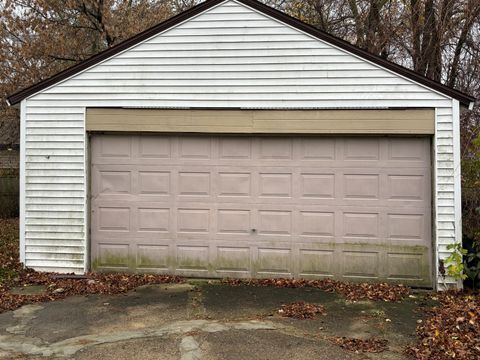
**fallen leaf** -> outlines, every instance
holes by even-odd
[[[295,279],[297,280],[289,279],[226,279],[222,282],[234,286],[246,285],[255,286],[270,286],[292,288],[306,288],[304,287],[318,288],[328,292],[336,292],[342,294],[348,300],[352,302],[362,300],[383,301],[392,302],[399,301],[410,294],[410,289],[400,284],[376,283],[355,283],[343,282],[330,279],[315,280]]]
[[[362,339],[342,337],[330,337],[329,340],[343,348],[343,349],[357,353],[364,352],[375,353],[379,353],[384,351],[388,349],[388,341],[385,339],[376,338]]]
[[[480,327],[479,323],[476,319],[480,313],[480,294],[475,294],[452,290],[436,294],[430,298],[439,300],[441,304],[427,311],[427,318],[422,322],[418,322],[416,330],[418,339],[417,344],[412,345],[407,348],[407,354],[418,359],[441,360],[449,358],[466,360],[475,359],[480,359]]]
[[[299,319],[310,319],[314,317],[318,314],[326,315],[326,312],[323,306],[319,305],[306,303],[302,301],[297,301],[299,302],[295,302],[288,304],[282,305],[278,312],[281,316]]]

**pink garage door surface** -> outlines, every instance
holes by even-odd
[[[92,267],[97,270],[155,272],[204,277],[273,277],[332,278],[348,280],[387,280],[422,286],[431,286],[431,170],[429,138],[377,137],[272,137],[93,135],[91,145],[91,239]]]

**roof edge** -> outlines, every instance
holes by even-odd
[[[369,61],[410,79],[455,99],[465,106],[469,107],[475,102],[476,98],[470,95],[445,85],[437,81],[433,80],[410,69],[375,55],[348,42],[340,38],[318,29],[313,26],[291,16],[285,13],[259,2],[255,0],[235,0],[272,17],[306,33],[358,56]]]
[[[50,77],[18,91],[7,97],[7,101],[11,107],[17,104],[26,98],[39,92],[99,63],[150,38],[161,32],[169,29],[223,2],[229,0],[208,0],[204,2],[176,15],[121,42],[59,72]]]
[[[476,99],[472,96],[428,78],[414,71],[373,54],[335,36],[329,34],[271,7],[254,0],[234,0],[256,10],[319,39],[331,44],[400,75],[457,100],[466,107],[471,108]],[[31,96],[113,56],[138,44],[161,32],[169,29],[227,0],[208,0],[187,10],[115,45],[46,79],[19,91],[7,97],[7,103],[12,106]]]

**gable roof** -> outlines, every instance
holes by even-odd
[[[476,98],[430,79],[411,70],[370,53],[339,38],[329,34],[284,13],[261,3],[256,0],[235,0],[279,21],[291,26],[312,36],[387,69],[457,100],[463,105],[468,107]],[[43,90],[109,58],[142,42],[189,19],[228,0],[208,0],[165,21],[91,57],[44,80],[11,95],[6,99],[10,105],[15,105],[27,98]]]

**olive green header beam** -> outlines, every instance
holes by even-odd
[[[87,109],[86,127],[87,131],[137,132],[190,133],[229,133],[252,134],[368,134],[434,134],[435,128],[435,113],[433,109],[380,110],[214,110],[170,110],[148,109],[94,108]]]

